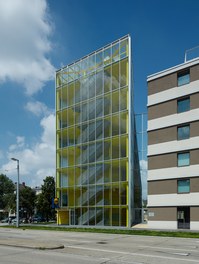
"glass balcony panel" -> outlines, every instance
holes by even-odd
[[[127,188],[124,184],[122,187],[121,185],[120,192],[121,205],[127,205]]]
[[[68,98],[67,94],[68,88],[66,84],[59,93],[60,99],[59,103],[60,105],[60,109],[66,108],[68,105]]]
[[[97,71],[96,76],[96,95],[101,95],[103,92],[103,81],[104,83],[103,78],[103,70],[99,71]]]
[[[120,156],[120,142],[119,137],[115,137],[117,138],[113,138],[112,141],[112,159],[118,159]]]
[[[104,164],[100,163],[102,164],[97,164],[96,167],[96,184],[103,183],[104,181],[103,177],[104,167],[105,167]]]
[[[112,113],[119,112],[119,91],[112,93]]]
[[[97,98],[96,101],[96,118],[99,117],[103,116],[104,115],[104,111],[103,102],[104,102],[103,98]]]
[[[88,108],[89,116],[89,120],[96,118],[95,117],[95,108],[96,110],[95,100],[91,100],[93,101],[89,101],[89,110]]]
[[[104,99],[104,115],[109,115],[111,112],[111,95],[109,94],[105,96]]]
[[[121,41],[120,44],[120,59],[122,59],[126,57],[127,55],[128,57],[128,39]]]
[[[69,147],[67,150],[67,156],[68,162],[68,166],[74,166],[75,164],[75,157],[74,153],[75,149],[74,147]]]
[[[116,160],[112,162],[112,182],[119,182],[120,176],[118,175],[120,175],[119,160]]]
[[[81,63],[81,74],[82,76],[86,76],[88,71],[88,58],[86,58],[82,60]]]
[[[107,208],[105,209],[104,210],[104,226],[111,226],[112,224],[111,217],[112,211],[111,213],[111,208]]]
[[[127,165],[128,167],[127,161],[123,160],[121,161],[120,162],[120,181],[126,181],[127,179],[127,175],[128,169]]]
[[[89,84],[88,82],[89,90],[89,99],[96,97],[95,96],[95,89],[96,91],[95,86],[96,75],[94,74],[93,74],[88,77]]]
[[[120,138],[120,158],[123,158],[128,157],[127,148],[128,150],[128,138],[125,136],[124,136]]]
[[[81,64],[82,63],[78,62],[74,65],[74,69],[75,79],[80,78],[81,74],[80,75],[81,69]]]
[[[111,197],[112,199],[111,194],[111,189],[110,185],[108,186],[105,185],[104,188],[104,205],[111,205],[112,204]]]
[[[120,86],[123,87],[127,85],[128,83],[128,61],[129,60],[125,59],[121,61],[120,62]]]
[[[67,100],[68,106],[73,105],[75,102],[75,83],[73,82],[69,84],[67,90]]]
[[[76,82],[75,80],[75,103],[79,103],[80,101],[80,83],[78,79]]]
[[[126,208],[122,208],[120,209],[121,221],[121,226],[125,226],[126,228],[127,224],[127,209]]]
[[[104,141],[104,160],[110,160],[111,158],[111,140],[108,140]]]
[[[101,52],[96,53],[96,67],[99,68],[103,65],[103,51],[99,51]]]
[[[97,163],[98,161],[102,161],[104,159],[103,154],[103,144],[104,146],[103,142],[96,142],[96,149],[95,150],[96,154],[95,152],[96,158]]]
[[[66,191],[62,191],[61,194],[61,204],[63,207],[68,206],[68,196]]]
[[[107,66],[109,67],[104,68],[104,93],[106,93],[110,91],[111,89],[111,66]]]
[[[90,226],[94,226],[95,224],[96,211],[95,208],[90,208],[89,211],[89,224]]]
[[[127,88],[124,88],[120,90],[120,111],[126,110],[128,107],[127,108],[128,104],[128,98],[127,100],[128,96],[128,92]]]
[[[89,195],[87,187],[83,187],[82,190],[82,198],[81,196],[82,200],[82,203],[80,203],[84,206],[88,206],[88,193]]]
[[[111,135],[111,133],[112,129],[110,128],[112,128],[111,123],[112,125],[111,118],[112,117],[107,117],[109,118],[105,118],[104,121],[104,138],[110,137]]]
[[[70,126],[71,126],[75,124],[75,111],[74,113],[73,108],[68,108],[67,111],[67,125]]]
[[[104,177],[104,183],[108,183],[112,181],[112,174],[111,163],[110,162],[106,162],[105,164]]]
[[[115,62],[119,60],[119,42],[115,44],[112,46],[112,61]]]
[[[89,71],[88,72],[90,73],[94,71],[95,71],[96,67],[95,56],[95,54],[91,55],[88,57],[89,68]]]
[[[80,119],[80,122],[84,122],[88,120],[88,111],[89,109],[87,101],[85,104],[84,102],[81,106],[80,117],[79,115]]]
[[[112,208],[112,226],[119,226],[120,225],[119,218],[119,208]]]
[[[74,189],[69,189],[68,192],[68,204],[69,208],[71,206],[72,208],[75,204],[74,193]]]
[[[103,120],[102,119],[97,121],[96,122],[96,126],[95,130],[96,136],[95,137],[96,139],[100,139],[104,137],[103,131],[104,133],[103,124]]]
[[[82,183],[80,181],[81,173],[81,168],[79,167],[75,167],[75,185],[78,186]]]
[[[104,65],[110,64],[112,60],[111,59],[111,48],[106,48],[104,51]]]
[[[112,116],[112,136],[120,135],[119,134],[119,130],[120,126],[119,121],[119,114],[117,115]]]
[[[72,82],[75,78],[75,74],[73,65],[72,65],[70,66],[69,66],[67,70],[68,72],[68,83]]]
[[[92,206],[96,204],[96,193],[95,186],[91,185],[90,187],[89,185],[89,205]]]
[[[94,184],[95,182],[96,173],[96,169],[95,165],[89,165],[89,184]]]
[[[60,72],[56,74],[56,86],[57,88],[61,86],[62,84],[62,73]]]
[[[74,141],[75,129],[74,127],[70,127],[68,130],[68,144],[67,142],[68,146],[70,146],[74,145]]]
[[[118,89],[119,87],[119,63],[114,63],[112,66],[112,90]]]
[[[61,187],[68,187],[68,175],[65,174],[61,174]]]
[[[88,79],[89,81],[88,77],[83,77],[85,78],[81,78],[80,85],[80,100],[83,101],[88,99],[89,97],[89,88]]]
[[[128,120],[128,116],[126,111],[125,113],[121,113],[120,116],[120,134],[126,134],[127,132]]]
[[[74,168],[70,168],[69,170],[68,168],[68,182],[69,186],[74,186],[75,184],[75,169]]]

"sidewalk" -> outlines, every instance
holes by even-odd
[[[0,237],[0,245],[7,246],[17,247],[26,248],[37,249],[44,250],[48,250],[59,249],[64,248],[64,245],[60,244],[52,243],[53,242],[49,243],[48,241],[42,241],[34,240],[23,238],[22,239],[16,238],[11,238],[7,237],[9,238],[5,238],[1,239]]]

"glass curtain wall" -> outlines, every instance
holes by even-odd
[[[58,218],[61,224],[78,225],[115,226],[128,226],[129,200],[129,133],[131,132],[129,126],[129,62],[129,35],[119,40],[56,72],[56,121],[57,143],[57,174],[56,189],[59,200]]]

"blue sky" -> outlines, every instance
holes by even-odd
[[[184,51],[199,45],[199,1],[195,0],[161,0],[125,0],[121,1],[111,0],[33,0],[0,0],[0,89],[1,93],[0,100],[1,109],[0,114],[1,123],[0,136],[0,172],[6,173],[11,179],[16,180],[16,164],[9,158],[14,157],[20,159],[20,170],[21,180],[31,186],[40,185],[47,174],[55,176],[55,120],[54,109],[55,95],[54,80],[55,70],[78,59],[91,52],[127,34],[131,34],[133,47],[134,89],[135,113],[146,112],[147,96],[147,90],[146,79],[148,75],[184,62]]]

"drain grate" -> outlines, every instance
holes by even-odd
[[[103,241],[99,241],[101,242],[97,242],[97,244],[107,244],[107,242]]]

